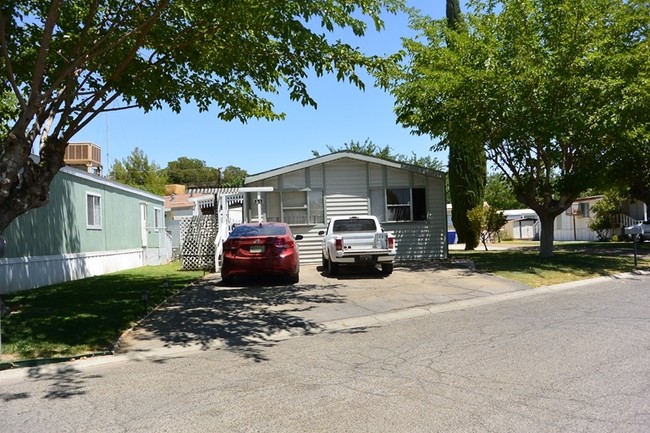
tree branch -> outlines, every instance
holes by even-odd
[[[2,48],[2,55],[4,59],[5,67],[8,80],[16,97],[21,108],[21,111],[26,109],[27,104],[15,80],[12,62],[10,56],[9,57],[8,44],[6,30],[6,20],[11,17],[5,17],[2,9],[0,7],[0,44]]]
[[[34,67],[31,85],[31,91],[26,108],[19,123],[28,122],[32,115],[39,105],[41,100],[40,93],[46,66],[46,61],[49,51],[50,44],[55,26],[58,18],[59,8],[64,0],[53,0],[50,6],[44,26],[40,49],[39,48],[37,59]]]

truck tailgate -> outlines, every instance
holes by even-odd
[[[386,233],[346,233],[343,237],[344,251],[351,253],[360,253],[371,254],[386,253],[390,251],[388,248],[387,241],[388,237]]]

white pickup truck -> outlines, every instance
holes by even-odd
[[[390,233],[384,232],[376,216],[341,216],[330,218],[326,231],[320,231],[319,235],[324,235],[322,246],[322,259],[323,267],[327,269],[329,274],[333,276],[338,274],[340,266],[372,266],[381,265],[382,273],[388,275],[392,274],[396,252],[396,246],[395,237]]]

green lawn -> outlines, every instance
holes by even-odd
[[[450,251],[450,257],[472,260],[475,264],[477,270],[494,274],[502,277],[519,281],[534,287],[549,285],[626,272],[634,271],[634,245],[629,242],[556,242],[553,258],[543,259],[539,257],[539,243],[527,242],[504,242],[500,244],[488,244],[488,249],[503,246],[514,247],[507,250],[491,250],[485,251],[482,245],[474,251],[464,251],[456,250]],[[650,242],[637,244],[637,269],[650,270]]]
[[[145,267],[11,294],[3,295],[2,300],[10,310],[9,315],[3,315],[0,323],[2,334],[2,355],[0,362],[27,359],[73,356],[110,350],[121,334],[144,316],[144,305],[142,301],[142,291],[147,289],[149,310],[165,300],[164,279],[168,280],[168,296],[180,290],[204,275],[199,271],[180,271],[180,264],[175,262],[167,265]]]

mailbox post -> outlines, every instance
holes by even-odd
[[[141,294],[141,298],[144,310],[144,315],[146,315],[148,311],[148,305],[149,295],[149,291],[145,289],[146,290],[142,290]]]
[[[642,224],[638,224],[633,226],[627,227],[624,229],[624,233],[632,236],[633,240],[634,248],[634,263],[635,269],[637,266],[637,243],[643,233],[644,235],[644,229]]]

